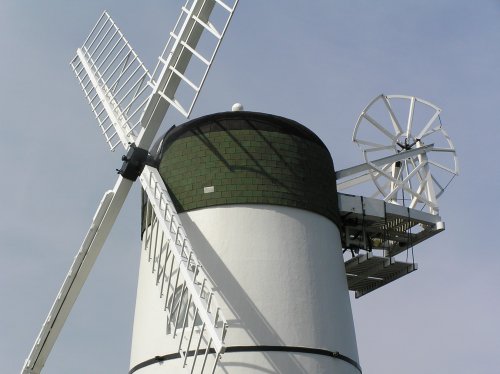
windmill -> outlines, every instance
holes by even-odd
[[[123,145],[127,151],[115,188],[104,195],[91,227],[23,369],[23,373],[39,373],[135,179],[139,179],[144,189],[142,217],[142,250],[130,372],[215,372],[218,368],[230,372],[318,372],[359,373],[360,368],[347,289],[354,290],[360,296],[409,272],[414,265],[394,261],[395,249],[402,251],[443,229],[432,195],[426,157],[429,146],[414,143],[408,129],[405,140],[398,131],[396,145],[403,144],[399,152],[334,174],[331,157],[320,139],[300,124],[282,117],[238,110],[202,117],[170,130],[150,149],[167,109],[172,106],[188,117],[237,4],[227,4],[219,0],[190,1],[186,4],[154,72],[150,75],[107,13],[103,14],[71,64],[111,149]],[[344,178],[351,178],[342,187],[349,187],[371,178],[384,195],[383,200],[336,194],[336,178],[340,183]],[[403,191],[415,191],[416,203],[432,204],[433,212],[424,213],[396,202]],[[420,182],[416,192],[401,170],[409,170],[419,159],[422,165],[413,174]],[[204,67],[195,80],[191,76],[191,59]],[[344,264],[341,248],[353,250],[357,254]],[[412,159],[393,173],[391,165]],[[205,35],[215,40],[210,47],[203,43]],[[424,227],[417,235],[410,232],[413,226]],[[373,256],[373,249],[383,249],[383,256]],[[218,11],[217,23],[210,16]],[[390,181],[381,184],[382,174]],[[434,119],[426,130],[433,130]],[[355,136],[361,146],[364,140]]]

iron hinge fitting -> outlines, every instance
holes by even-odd
[[[153,158],[146,149],[141,148],[137,147],[134,143],[131,143],[128,151],[126,155],[122,156],[122,161],[124,161],[121,168],[116,170],[123,178],[128,179],[134,181],[139,177],[143,170],[146,165],[155,167],[155,163]]]

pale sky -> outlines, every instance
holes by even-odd
[[[500,106],[500,0],[368,1],[242,0],[192,116],[228,110],[234,102],[242,102],[247,110],[275,113],[299,121],[314,131],[329,148],[338,170],[362,162],[362,155],[350,140],[356,119],[366,104],[379,93],[413,95],[429,100],[443,109],[441,118],[458,151],[461,172],[440,200],[440,213],[446,224],[446,231],[414,248],[419,270],[352,303],[361,366],[364,374],[497,373],[500,366],[500,325],[497,318],[500,310],[500,254],[496,237],[499,227],[495,217],[500,206],[496,196],[500,190],[499,144]],[[1,204],[3,211],[0,238],[0,301],[0,360],[3,373],[19,372],[87,230],[103,192],[113,187],[122,152],[109,153],[68,63],[104,9],[108,11],[149,68],[153,68],[184,1],[26,1],[0,0],[0,99],[4,162]],[[139,254],[139,187],[135,186],[46,365],[44,373],[125,373],[128,369]],[[179,115],[168,113],[162,129],[183,121]]]

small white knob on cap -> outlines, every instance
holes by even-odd
[[[240,103],[236,103],[232,105],[232,111],[243,111],[244,109],[242,104]]]

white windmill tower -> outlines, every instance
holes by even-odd
[[[104,195],[88,233],[22,370],[24,374],[40,372],[135,179],[143,186],[142,251],[129,373],[195,372],[200,373],[332,373],[349,374],[360,373],[348,288],[360,296],[413,270],[416,264],[397,261],[393,257],[444,228],[438,213],[431,165],[446,168],[442,163],[431,164],[427,155],[431,149],[455,156],[453,146],[439,149],[422,140],[441,130],[434,123],[439,113],[432,117],[415,137],[413,131],[415,102],[424,102],[413,97],[405,133],[389,100],[397,97],[380,96],[362,112],[353,137],[363,148],[367,163],[335,173],[328,149],[314,133],[294,121],[269,114],[243,111],[238,104],[233,111],[208,115],[172,128],[151,147],[166,112],[172,106],[188,117],[239,0],[188,0],[155,70],[151,76],[107,13],[103,14],[71,63],[111,150],[122,144],[127,150],[116,186]],[[338,194],[336,189],[351,187],[372,178],[384,199]],[[383,122],[368,114],[379,98],[386,106],[394,133],[387,130]],[[361,133],[372,126],[392,141],[388,144],[372,141],[370,129],[366,139]],[[352,250],[353,257],[344,263],[342,248]],[[395,153],[373,160],[378,151]],[[421,204],[432,208],[429,213],[415,209]],[[382,256],[373,256],[374,249],[381,249]],[[411,195],[410,203],[402,196],[403,192]],[[416,233],[411,230],[416,226],[422,228]]]

